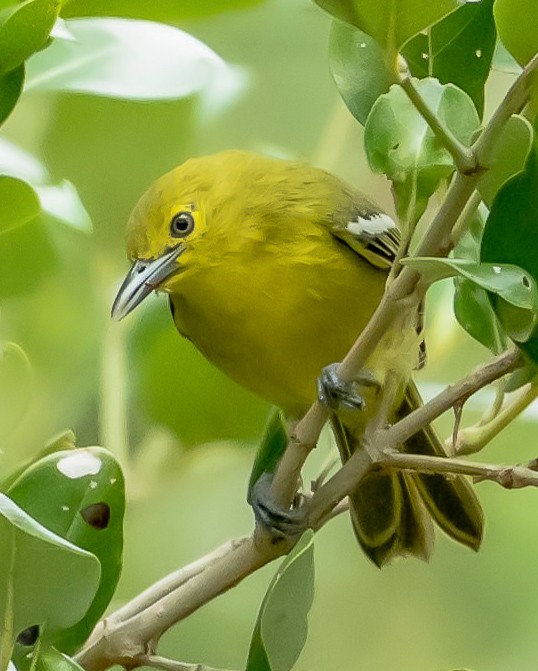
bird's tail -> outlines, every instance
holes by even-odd
[[[479,548],[483,530],[483,513],[477,498],[470,484],[462,477],[394,471],[390,472],[372,472],[365,477],[350,497],[350,507],[353,526],[360,545],[373,562],[380,567],[400,555],[412,555],[425,560],[429,558],[433,544],[433,529],[432,520],[453,539],[475,550]],[[426,455],[447,455],[439,438],[430,426],[410,438],[404,445],[405,452]],[[356,449],[360,449],[360,437],[340,417],[333,417],[333,429],[343,461],[347,460]],[[402,418],[421,404],[421,398],[415,385],[412,381],[407,388],[404,400],[397,414]]]

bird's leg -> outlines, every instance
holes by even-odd
[[[251,490],[251,503],[257,524],[261,525],[270,533],[273,543],[279,542],[291,537],[300,536],[306,529],[306,519],[302,508],[303,496],[298,493],[292,507],[288,509],[282,508],[274,499],[271,488],[273,473],[264,473],[258,479]]]
[[[361,374],[349,382],[342,381],[338,373],[338,363],[334,363],[323,368],[321,376],[318,379],[318,399],[330,410],[335,412],[342,408],[349,410],[362,410],[365,406],[365,400],[362,392],[367,388],[379,390],[380,386],[379,382],[371,372],[367,370],[362,371]]]

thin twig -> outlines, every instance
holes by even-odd
[[[386,452],[381,462],[387,467],[424,473],[439,473],[468,475],[480,480],[491,480],[508,489],[525,487],[529,486],[538,487],[538,472],[525,466],[517,465],[495,465],[472,462],[462,459],[402,453],[398,452]]]
[[[166,671],[227,671],[227,670],[210,666],[203,664],[195,664],[176,661],[157,655],[144,655],[139,657],[136,661],[142,665]]]
[[[384,430],[383,449],[396,449],[418,431],[458,403],[463,402],[479,390],[518,367],[522,360],[521,354],[518,349],[514,348],[493,359],[486,364],[476,369],[469,375],[458,382],[448,387],[427,403],[412,412],[390,428]]]

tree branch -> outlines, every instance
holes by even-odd
[[[341,500],[355,489],[358,483],[372,468],[387,467],[402,467],[396,458],[393,462],[393,453],[409,438],[455,405],[463,403],[474,393],[512,370],[520,364],[521,356],[517,350],[510,350],[489,362],[455,384],[448,387],[437,396],[390,427],[376,430],[370,438],[370,449],[356,451],[335,475],[326,482],[312,497],[308,511],[308,525],[316,529],[320,523]],[[444,457],[439,457],[441,465],[446,463]]]
[[[474,393],[518,367],[522,362],[522,356],[518,349],[514,348],[496,357],[491,361],[471,372],[467,377],[448,387],[427,403],[413,411],[391,427],[382,431],[385,435],[381,440],[384,450],[396,449],[418,431],[429,424],[449,409],[466,402]]]
[[[251,537],[233,541],[150,588],[119,611],[98,624],[88,642],[75,658],[87,671],[102,671],[115,664],[132,666],[134,661],[144,658],[169,671],[205,669],[177,663],[170,664],[158,656],[148,656],[147,644],[155,642],[172,626],[270,561],[289,552],[297,539],[274,542],[269,534],[258,527]],[[338,510],[346,508],[338,505],[372,468],[403,468],[428,472],[461,472],[493,480],[504,486],[524,486],[538,482],[538,474],[529,468],[469,464],[463,460],[400,454],[392,449],[458,402],[463,402],[474,392],[513,369],[519,362],[518,354],[512,351],[500,356],[449,388],[390,428],[376,430],[373,434],[376,459],[366,450],[356,451],[341,469],[315,492],[307,506],[308,525],[316,530]],[[397,317],[405,309],[410,315],[418,306],[423,295],[419,285],[420,274],[406,266],[389,286],[369,323],[340,365],[339,374],[344,383],[353,380],[365,365],[384,334],[392,328]],[[274,478],[273,490],[277,501],[287,506],[291,503],[303,463],[317,441],[328,414],[324,406],[316,402],[296,427]],[[451,231],[476,188],[479,173],[469,174],[457,173],[440,208],[417,248],[416,254],[422,256],[445,254],[451,249]],[[486,165],[492,148],[503,126],[512,114],[520,110],[527,101],[531,76],[538,65],[537,55],[520,75],[472,148],[480,165]]]
[[[83,648],[75,657],[76,661],[88,671],[102,671],[115,664],[130,666],[133,661],[147,654],[148,641],[157,642],[165,631],[217,596],[225,592],[257,569],[289,551],[294,543],[258,544],[258,539],[253,536],[231,541],[224,552],[222,548],[199,561],[205,568],[167,593],[162,594],[162,585],[167,579],[156,584],[156,593],[160,594],[159,598],[151,598],[152,586],[144,592],[146,607],[140,610],[129,604],[119,611],[134,613],[127,619],[119,619],[113,614],[99,623]]]
[[[383,334],[389,330],[395,317],[401,308],[401,302],[415,292],[421,276],[409,267],[405,267],[387,289],[372,318],[340,365],[338,373],[343,382],[351,382],[366,364]],[[311,449],[316,445],[322,428],[328,417],[328,411],[317,401],[297,425],[275,474],[272,489],[276,501],[285,507],[291,504],[302,467]],[[449,188],[445,199],[425,233],[415,252],[415,256],[434,256],[448,253],[452,248],[451,232],[475,190],[480,176],[480,169],[469,175],[457,172]],[[538,66],[538,53],[532,59],[514,82],[472,148],[480,168],[485,170],[493,147],[504,125],[512,115],[521,111],[528,99],[532,77]],[[416,295],[416,308],[420,301],[420,295]]]
[[[97,625],[88,642],[74,659],[88,671],[102,671],[115,664],[129,665],[146,655],[148,641],[158,641],[165,631],[272,560],[289,552],[297,539],[289,539],[276,543],[270,541],[270,536],[257,528],[252,537],[230,541],[201,559],[161,580]],[[362,450],[355,452],[342,468],[315,492],[306,505],[307,525],[317,530],[336,515],[346,510],[348,505],[343,500],[372,468],[398,468],[429,472],[463,473],[493,480],[506,487],[518,487],[538,484],[538,473],[529,468],[517,466],[497,466],[469,463],[463,460],[417,455],[402,455],[392,449],[456,404],[463,402],[478,390],[515,368],[521,359],[519,353],[514,350],[497,357],[455,384],[447,388],[433,399],[388,429],[377,429],[373,435],[376,457],[371,457],[372,451]]]

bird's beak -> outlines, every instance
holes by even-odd
[[[176,260],[186,248],[180,244],[154,260],[136,260],[129,271],[118,292],[114,301],[111,312],[112,318],[119,321],[127,315],[145,299],[151,292],[159,287],[161,283],[178,269]]]

